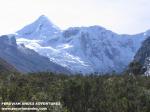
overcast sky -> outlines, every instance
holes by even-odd
[[[14,32],[18,30],[24,26],[32,22],[36,19],[41,15],[45,15],[56,25],[62,29],[65,29],[71,26],[84,26],[99,25],[105,27],[105,28],[121,34],[124,33],[133,34],[142,32],[146,30],[150,29],[150,0],[0,0],[0,34],[10,33]]]

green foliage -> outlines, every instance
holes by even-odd
[[[139,75],[135,76],[136,75],[99,75],[101,76],[96,75],[92,75],[84,76],[80,75],[70,76],[61,74],[47,73],[28,74],[24,75],[17,73],[13,74],[4,74],[0,75],[0,102],[8,101],[17,102],[30,102],[34,101],[43,102],[54,102],[61,101],[62,107],[57,108],[49,110],[51,112],[149,112],[150,108],[150,78]]]

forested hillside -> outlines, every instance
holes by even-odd
[[[26,75],[18,74],[9,74],[11,75],[6,74],[0,75],[0,101],[2,102],[6,101],[17,102],[30,102],[34,101],[34,102],[38,101],[42,102],[60,101],[63,107],[59,107],[55,110],[51,109],[47,112],[149,112],[150,108],[150,78],[145,76],[137,75],[130,75],[126,74],[120,75],[94,75],[84,76],[80,75],[70,76],[61,74],[47,73],[40,73],[36,74],[30,74]]]

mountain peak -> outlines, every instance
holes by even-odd
[[[43,15],[42,15],[40,16],[39,17],[35,22],[39,22],[43,23],[41,22],[45,23],[48,22],[46,23],[53,24],[48,18],[47,16]]]
[[[42,15],[38,17],[40,18],[44,18],[48,19],[47,16],[43,15]]]
[[[49,20],[48,17],[44,16],[46,15],[41,15],[39,18],[32,23],[26,26],[20,30],[16,32],[19,37],[21,37],[31,39],[45,39],[54,35],[55,35],[55,34],[60,32],[60,29]]]
[[[44,19],[45,19],[49,20],[47,16],[46,15],[43,15],[39,16],[39,18]]]

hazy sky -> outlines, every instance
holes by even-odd
[[[142,32],[148,29],[150,29],[150,0],[0,0],[0,34],[10,33],[14,32],[18,30],[24,26],[30,23],[36,19],[41,15],[46,15],[54,24],[58,26],[62,29],[65,29],[71,26],[82,26],[99,25],[118,33],[127,33],[132,34]]]

